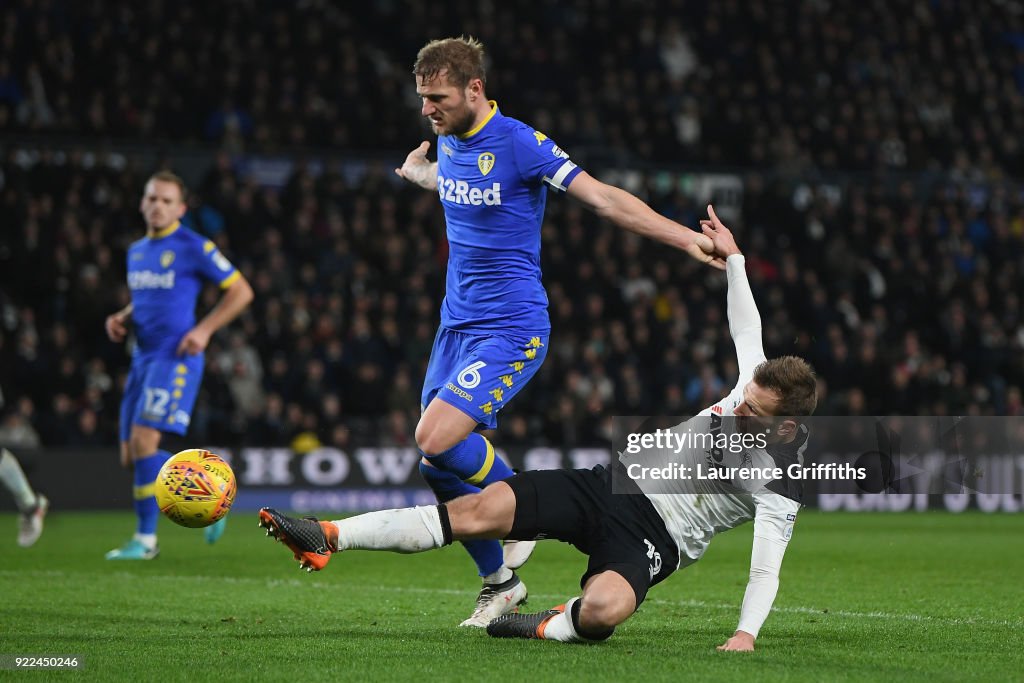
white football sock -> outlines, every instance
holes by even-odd
[[[571,615],[573,604],[580,599],[578,597],[572,599],[566,603],[564,612],[553,617],[547,622],[544,628],[544,639],[553,640],[564,642],[580,642],[586,640],[578,634],[573,625]]]
[[[368,513],[346,519],[333,521],[338,529],[338,550],[360,549],[367,550],[387,550],[402,553],[415,553],[442,547],[445,541],[437,506],[419,506],[414,508],[394,509]]]
[[[512,578],[513,574],[512,570],[504,565],[502,565],[498,570],[493,573],[483,577],[483,584],[500,584]]]
[[[20,512],[25,513],[30,511],[36,506],[37,498],[22,470],[19,463],[12,453],[5,448],[0,453],[0,480],[11,493]]]
[[[133,537],[134,539],[139,541],[149,549],[155,548],[157,541],[157,534],[149,534],[135,533]]]

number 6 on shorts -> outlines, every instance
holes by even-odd
[[[465,389],[472,389],[478,386],[481,380],[479,370],[487,365],[482,361],[477,361],[464,368],[459,374],[457,378],[458,383]]]

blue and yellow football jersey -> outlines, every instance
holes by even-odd
[[[447,290],[440,314],[443,327],[470,334],[511,332],[546,336],[550,330],[547,296],[542,283],[540,263],[541,228],[549,186],[564,192],[580,170],[550,138],[517,120],[503,116],[491,100],[491,115],[473,130],[461,136],[438,136],[438,190],[445,213],[450,250],[447,272]]]
[[[135,242],[129,248],[127,256],[127,278],[133,305],[132,318],[137,339],[136,353],[140,355],[174,355],[181,339],[195,324],[195,307],[204,281],[217,282],[222,289],[229,286],[241,275],[219,251],[213,243],[176,222],[152,238],[146,237]]]

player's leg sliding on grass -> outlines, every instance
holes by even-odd
[[[446,502],[462,496],[477,493],[481,490],[478,486],[462,481],[456,474],[438,469],[425,457],[420,461],[419,470],[424,480],[434,492],[439,502]],[[536,541],[505,541],[502,545],[502,555],[505,568],[513,571],[524,565],[528,560],[536,546]],[[491,544],[486,541],[467,541],[462,543],[472,557],[489,558],[488,554]],[[472,549],[479,544],[488,550],[476,554]],[[484,569],[482,575],[486,584],[489,573]]]
[[[33,490],[15,456],[4,447],[0,452],[0,484],[10,492],[19,511],[18,545],[22,547],[30,547],[37,541],[43,531],[43,522],[49,507],[49,502],[47,498]]]
[[[401,553],[418,553],[450,545],[454,542],[517,538],[516,523],[537,529],[537,510],[517,516],[515,486],[520,497],[530,498],[529,492],[539,485],[551,497],[557,496],[566,473],[558,471],[553,478],[551,472],[528,472],[487,487],[481,494],[466,496],[442,505],[373,512],[335,521],[317,521],[311,518],[295,520],[267,507],[260,511],[260,523],[270,535],[286,544],[293,552],[300,565],[310,571],[325,568],[332,554],[351,550],[383,550]],[[638,591],[621,573],[609,569],[588,572],[583,595],[555,608],[534,614],[501,613],[487,623],[487,633],[497,637],[516,637],[566,641],[604,640],[633,613],[647,586]],[[586,546],[582,535],[583,529],[570,530],[571,521],[549,525],[551,537]],[[587,470],[578,474],[600,485],[611,483],[600,472]],[[625,573],[646,578],[648,568],[645,559],[642,564]],[[570,516],[552,508],[550,518]],[[602,506],[597,506],[589,512],[599,516]],[[624,556],[623,567],[630,561]]]

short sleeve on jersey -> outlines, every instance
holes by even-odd
[[[518,169],[523,179],[530,184],[544,182],[554,189],[564,192],[581,169],[569,159],[568,155],[547,136],[524,125],[514,133],[513,148]]]
[[[239,273],[227,258],[223,255],[212,241],[206,240],[202,245],[202,251],[195,261],[198,270],[204,278],[218,283],[221,288],[227,288],[240,277]]]

